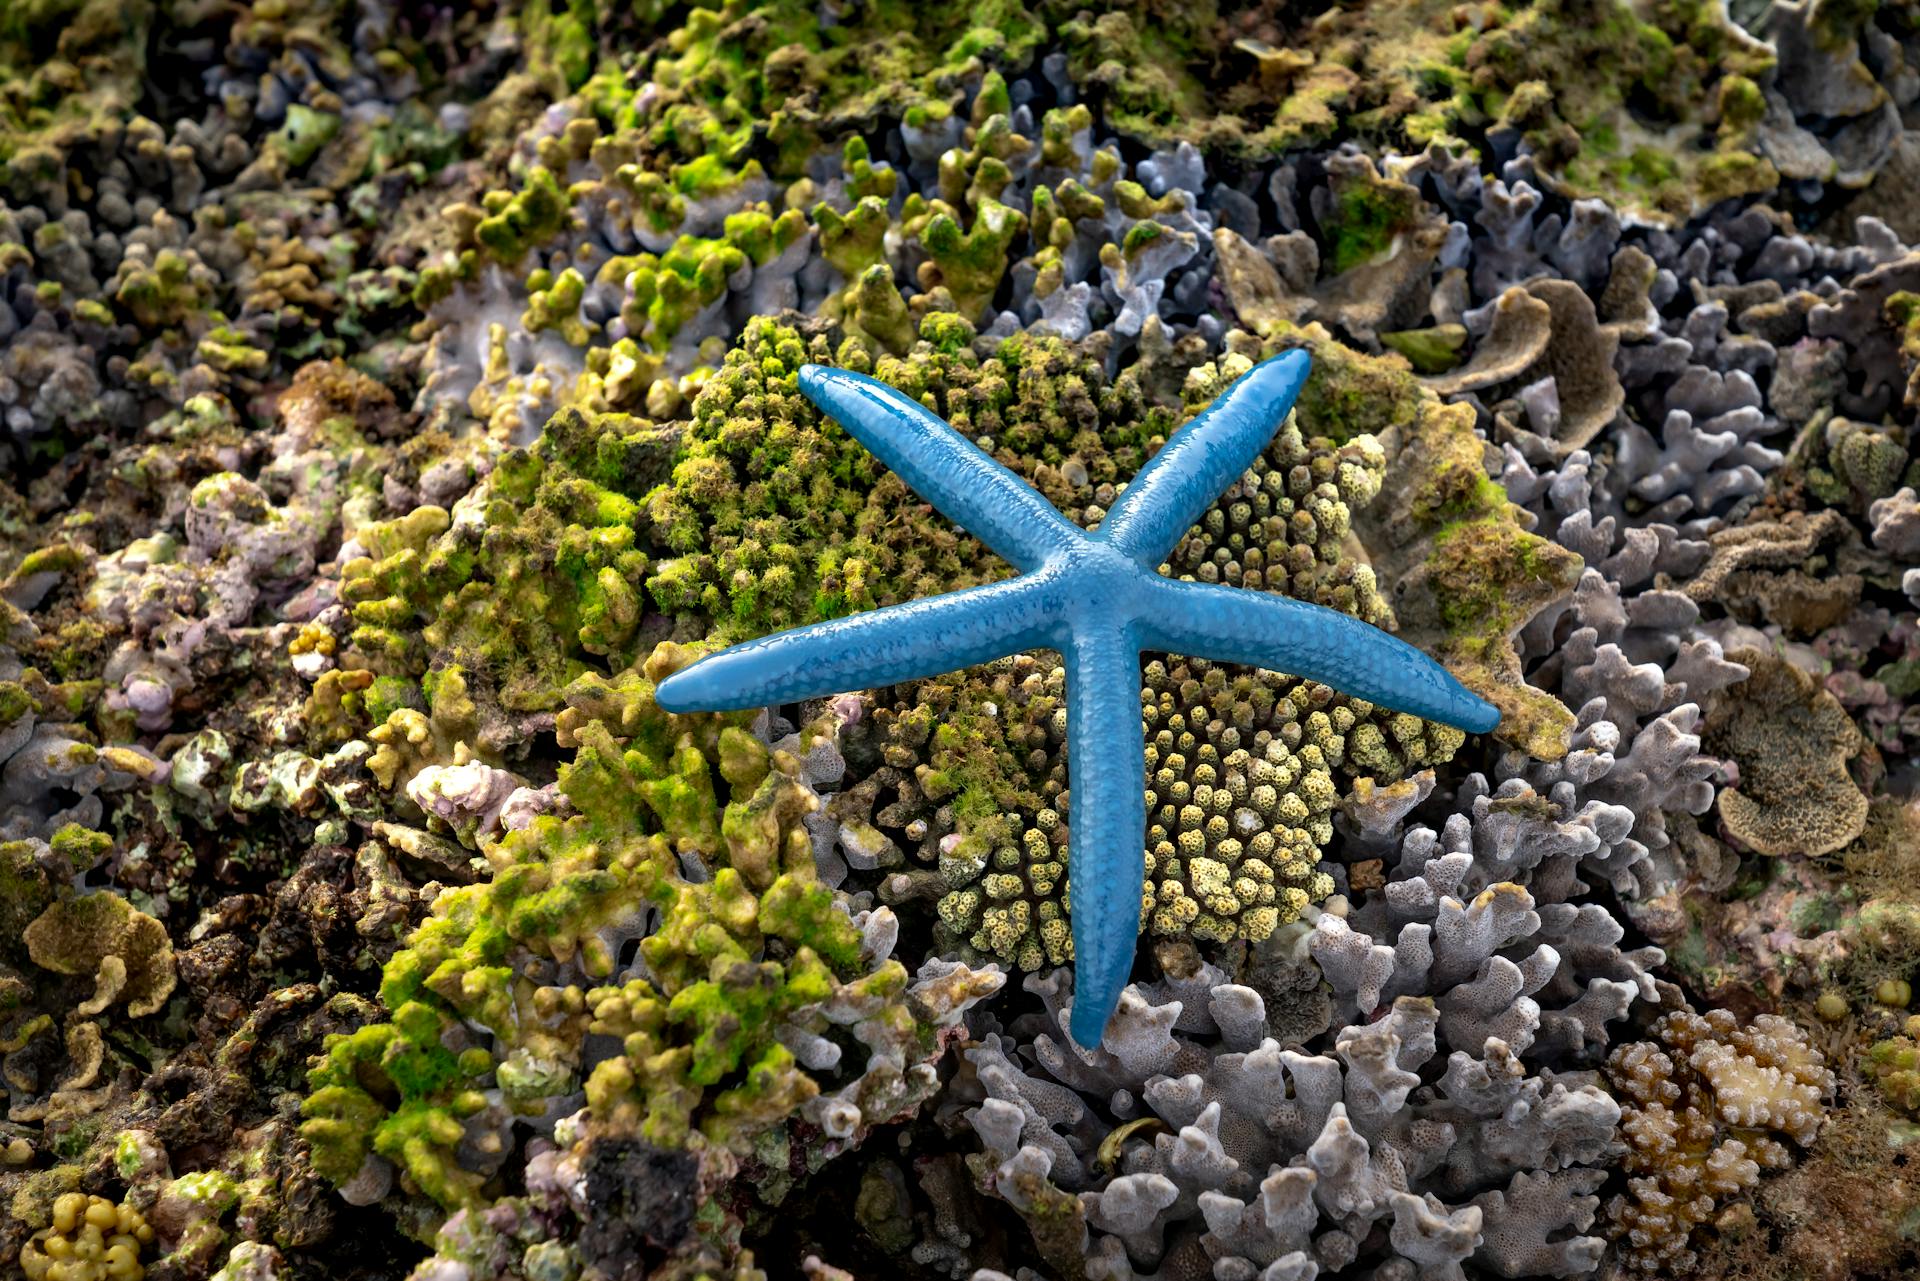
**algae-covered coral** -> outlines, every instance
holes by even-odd
[[[1918,408],[1920,26],[1907,6],[1833,0],[1229,3],[667,4],[55,1],[0,13],[0,1274],[179,1278],[915,1278],[1911,1277],[1914,985],[1920,983]],[[1315,372],[1259,462],[1181,539],[1161,572],[1332,607],[1420,646],[1503,712],[1494,734],[1468,737],[1281,674],[1156,653],[1141,665],[1149,879],[1135,979],[1097,1051],[1073,1050],[1066,853],[1073,815],[1059,656],[1042,649],[957,674],[721,717],[662,712],[653,685],[709,647],[1005,577],[1008,567],[921,500],[798,393],[804,363],[862,371],[917,399],[1089,529],[1169,437],[1258,359],[1299,347]]]

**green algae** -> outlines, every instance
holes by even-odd
[[[811,840],[798,820],[817,805],[789,753],[772,753],[743,729],[748,714],[677,716],[658,709],[653,686],[699,653],[669,644],[612,681],[588,676],[571,687],[558,729],[575,754],[559,778],[573,814],[540,817],[484,847],[492,876],[480,884],[447,890],[384,969],[379,996],[391,1019],[333,1038],[311,1076],[303,1130],[320,1171],[338,1182],[354,1177],[371,1152],[397,1164],[413,1190],[449,1209],[478,1203],[483,1182],[453,1156],[467,1121],[485,1110],[484,1083],[495,1076],[515,1107],[534,1110],[578,1087],[582,1042],[588,1033],[621,1038],[625,1054],[598,1064],[584,1084],[598,1124],[633,1128],[655,1145],[682,1146],[696,1130],[710,1143],[742,1148],[818,1089],[772,1033],[779,1023],[830,998],[867,1003],[900,1019],[907,974],[897,961],[864,970],[860,932],[813,873]],[[661,920],[639,943],[650,977],[605,986],[537,982],[527,969],[542,958],[600,980],[615,972],[605,933],[651,908]],[[459,1025],[486,1028],[494,1045],[451,1049],[448,1038]],[[699,858],[713,871],[710,881],[684,880],[676,854]]]
[[[1333,176],[1329,185],[1332,203],[1331,213],[1323,222],[1322,231],[1330,244],[1327,260],[1329,271],[1337,275],[1385,254],[1399,234],[1411,226],[1422,204],[1418,191],[1404,183],[1381,180],[1369,174],[1344,171]]]

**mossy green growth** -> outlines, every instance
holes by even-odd
[[[918,400],[993,452],[1065,510],[1088,505],[1092,485],[1117,482],[1139,467],[1149,441],[1170,428],[1174,415],[1148,404],[1132,374],[1109,384],[1096,359],[1057,339],[1011,338],[984,358],[974,348],[972,326],[959,315],[934,311],[919,319],[913,344],[896,358],[890,344],[906,340],[895,313],[881,314],[882,341],[843,342],[835,351],[818,329],[810,334],[756,319],[695,399],[671,478],[644,501],[661,557],[646,589],[657,607],[718,640],[731,641],[1002,577],[1007,570],[976,541],[954,529],[797,391],[797,369],[808,362],[837,364],[870,373]],[[1084,469],[1087,484],[1069,484],[1062,468]]]
[[[1284,346],[1304,346],[1312,357],[1312,369],[1295,407],[1304,436],[1321,436],[1341,445],[1359,436],[1382,436],[1392,425],[1412,419],[1420,405],[1420,384],[1392,362],[1369,357],[1333,340],[1316,327],[1305,331],[1279,331],[1273,336]]]
[[[1410,0],[1334,7],[1288,28],[1285,48],[1245,37],[1209,3],[1171,10],[1139,0],[1089,7],[1068,0],[1039,4],[1077,82],[1101,85],[1105,117],[1124,132],[1161,146],[1187,141],[1230,154],[1265,158],[1350,133],[1398,149],[1463,145],[1497,123],[1526,134],[1548,181],[1577,195],[1596,194],[1663,217],[1684,215],[1732,190],[1759,190],[1778,178],[1748,146],[1756,83],[1771,69],[1772,51],[1733,24],[1723,8],[1684,0],[1555,0],[1463,10],[1449,0]]]
[[[868,340],[877,355],[881,350],[894,355],[904,354],[912,345],[915,335],[915,327],[906,302],[894,282],[891,269],[883,263],[877,263],[862,271],[845,296],[846,311],[843,322],[850,335]]]
[[[775,178],[797,178],[824,138],[839,141],[883,112],[934,117],[949,115],[956,97],[953,86],[985,64],[1023,67],[1044,35],[1043,26],[1013,0],[993,0],[946,10],[891,4],[867,7],[826,25],[801,0],[733,0],[695,7],[633,67],[615,43],[595,42],[624,23],[657,21],[662,7],[650,4],[646,16],[614,19],[587,0],[538,0],[519,17],[527,40],[529,69],[555,96],[577,89],[594,122],[606,126],[627,152],[645,152],[647,169],[631,166],[623,179],[658,232],[679,224],[687,199],[699,199],[762,178],[761,159],[752,154],[763,140]]]
[[[340,115],[317,111],[303,104],[295,103],[288,106],[283,126],[268,139],[268,145],[277,149],[291,168],[304,167],[338,132],[341,124]]]
[[[729,238],[708,239],[682,235],[664,255],[640,254],[628,277],[629,296],[620,312],[629,332],[644,345],[661,351],[700,310],[726,295],[729,277],[751,261],[747,252]],[[774,251],[774,231],[737,225],[752,245],[766,253]],[[781,234],[791,229],[795,222],[782,214]]]
[[[1772,165],[1747,148],[1756,105],[1753,81],[1772,69],[1773,51],[1736,28],[1723,10],[1685,0],[1667,0],[1638,8],[1618,0],[1554,0],[1525,8],[1475,42],[1466,60],[1473,92],[1486,102],[1498,97],[1503,87],[1529,81],[1551,85],[1551,96],[1518,111],[1510,103],[1506,121],[1526,134],[1556,182],[1579,194],[1600,194],[1624,206],[1676,219],[1723,198],[1771,188],[1779,179]],[[1684,131],[1700,138],[1694,148],[1674,146],[1674,135]]]
[[[516,264],[529,249],[547,241],[568,225],[571,218],[569,202],[552,172],[544,166],[536,165],[529,169],[521,189],[515,193],[490,192],[486,214],[474,227],[474,239],[483,250],[503,264]]]
[[[898,183],[899,174],[891,168],[878,169],[872,164],[869,145],[864,137],[856,136],[847,139],[842,151],[842,167],[846,189],[850,197],[857,201],[873,195],[886,200],[893,195]]]
[[[1422,329],[1380,333],[1379,338],[1385,346],[1407,357],[1416,371],[1422,374],[1436,374],[1444,372],[1459,364],[1467,339],[1465,327],[1455,322]]]
[[[531,292],[522,323],[530,333],[551,329],[574,346],[586,346],[590,339],[590,330],[578,313],[587,282],[577,268],[570,267],[538,287],[530,286]]]
[[[1862,1056],[1863,1072],[1872,1082],[1889,1105],[1910,1115],[1920,1115],[1920,1014],[1905,1019],[1903,1033],[1873,1043]]]
[[[1909,376],[1904,401],[1909,406],[1920,406],[1920,295],[1909,291],[1900,291],[1891,295],[1884,304],[1883,313],[1888,323],[1898,331],[1901,352]]]
[[[1723,77],[1718,89],[1717,102],[1720,118],[1720,137],[1730,141],[1742,139],[1765,116],[1766,106],[1764,95],[1754,81],[1742,74]]]
[[[1825,456],[1807,466],[1807,484],[1817,497],[1829,505],[1848,508],[1863,516],[1872,503],[1920,479],[1920,466],[1911,458],[1904,431],[1898,428],[1885,428],[1838,418],[1829,419],[1820,438]]]
[[[203,311],[211,298],[211,290],[207,283],[192,278],[189,260],[174,249],[164,247],[153,257],[151,266],[136,262],[124,262],[115,287],[114,298],[128,316],[144,330],[151,332],[182,325]]]
[[[706,1136],[719,1143],[742,1137],[731,1122],[744,1111],[758,1111],[772,1101],[787,1109],[817,1092],[771,1035],[773,1028],[802,1008],[829,1000],[859,965],[859,933],[805,866],[782,872],[756,897],[738,870],[725,866],[706,884],[678,883],[660,929],[640,944],[654,981],[635,980],[589,992],[594,1032],[623,1037],[627,1057],[597,1069],[588,1086],[590,1102],[616,1111],[643,1102],[642,1135],[654,1143],[681,1144],[695,1121],[691,1104],[710,1106]],[[861,989],[875,996],[896,995],[905,988],[905,970],[895,962],[857,981]],[[701,1092],[744,1070],[747,1082],[702,1101]],[[767,939],[782,939],[792,948],[786,960],[762,959]],[[666,1063],[670,1079],[663,1082],[657,1075]]]
[[[1041,5],[1068,57],[1070,72],[1080,84],[1099,78],[1106,86],[1105,116],[1121,129],[1160,140],[1171,138],[1186,122],[1206,122],[1217,113],[1202,66],[1217,54],[1218,13],[1213,2],[1163,9],[1136,2],[1102,6],[1104,13],[1057,0]]]
[[[73,869],[75,877],[84,874],[100,862],[112,850],[113,838],[106,833],[88,828],[78,823],[68,823],[55,832],[48,843],[52,853]]]
[[[0,79],[6,86],[0,97],[0,161],[6,162],[5,184],[18,190],[41,186],[60,166],[58,146],[97,120],[124,122],[136,117],[145,92],[142,84],[155,8],[148,0],[34,0],[0,6]]]
[[[1342,171],[1331,176],[1330,191],[1332,206],[1320,229],[1329,244],[1328,269],[1336,275],[1383,255],[1398,235],[1411,226],[1423,203],[1417,190],[1405,183],[1381,178],[1370,172]]]
[[[919,233],[919,241],[929,257],[931,270],[922,272],[922,284],[928,288],[945,286],[963,318],[978,319],[997,289],[1007,267],[1009,247],[1027,230],[1026,215],[989,197],[978,202],[971,227],[964,229],[953,212],[933,207]],[[903,214],[909,222],[915,220],[914,197],[910,197]]]
[[[818,229],[821,251],[824,258],[851,281],[870,267],[884,264],[884,239],[891,222],[886,201],[878,195],[868,195],[860,198],[845,215],[826,204],[816,206],[813,216]]]
[[[604,663],[618,669],[636,657],[641,587],[652,563],[641,539],[645,521],[638,501],[663,472],[671,438],[645,420],[569,409],[553,417],[534,446],[508,452],[498,463],[488,487],[483,524],[452,526],[446,512],[430,506],[359,531],[368,553],[344,566],[342,596],[354,612],[353,642],[379,676],[420,676],[429,656],[472,672],[477,693],[513,710],[552,709],[569,680]]]
[[[0,841],[0,952],[12,955],[16,961],[25,959],[26,951],[22,938],[24,930],[55,900],[55,886],[37,856],[40,848],[35,841]]]
[[[974,540],[954,538],[862,447],[799,395],[797,369],[808,362],[835,363],[823,337],[803,339],[798,331],[757,319],[697,396],[670,479],[643,500],[654,535],[666,554],[645,587],[659,609],[695,621],[718,640],[742,638],[981,580],[989,558]]]
[[[528,0],[517,17],[526,41],[528,66],[556,98],[583,87],[593,72],[596,60],[595,15],[598,7],[593,0]]]
[[[324,1060],[309,1073],[310,1094],[303,1104],[302,1136],[307,1140],[314,1170],[337,1184],[351,1179],[373,1153],[393,1161],[420,1193],[448,1208],[473,1203],[483,1181],[460,1168],[452,1153],[464,1133],[461,1121],[483,1110],[486,1102],[475,1086],[493,1063],[484,1050],[473,1056],[457,1055],[440,1043],[444,1016],[418,1002],[398,1009],[393,1020],[328,1038]]]
[[[265,373],[272,360],[272,354],[254,345],[250,334],[223,324],[217,326],[200,339],[196,352],[197,357],[215,369],[225,373],[257,376]]]
[[[503,1125],[502,1108],[544,1109],[549,1098],[576,1089],[588,1033],[621,1037],[625,1055],[599,1064],[586,1085],[596,1124],[637,1128],[652,1143],[678,1146],[697,1128],[711,1142],[740,1147],[818,1090],[774,1035],[799,1010],[838,997],[872,1003],[878,1017],[912,1019],[899,1003],[907,975],[896,961],[863,971],[860,930],[813,873],[811,839],[799,819],[818,805],[793,754],[770,751],[743,729],[750,713],[677,716],[659,709],[653,689],[701,651],[669,644],[658,647],[640,669],[575,683],[557,723],[561,741],[575,750],[559,781],[573,813],[543,816],[483,847],[491,878],[446,892],[385,968],[379,993],[391,1020],[329,1038],[303,1110],[315,1168],[336,1181],[347,1180],[373,1152],[398,1165],[409,1189],[449,1209],[480,1203],[486,1178],[461,1166],[457,1150],[471,1125]],[[662,916],[640,944],[650,978],[592,986],[613,976],[618,961],[608,941],[642,923],[649,908]],[[679,858],[697,859],[713,872],[703,883],[682,878]],[[494,1081],[505,1091],[505,1104],[489,1104],[483,1091]],[[825,724],[802,731],[802,749],[832,727]],[[475,1044],[462,1027],[484,1028],[492,1045]]]
[[[9,727],[24,716],[33,711],[35,707],[34,699],[19,682],[11,680],[0,681],[0,727]]]

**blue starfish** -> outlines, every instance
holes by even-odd
[[[1479,733],[1494,728],[1500,715],[1422,652],[1365,623],[1325,608],[1262,592],[1173,580],[1156,569],[1224,488],[1243,477],[1285,418],[1309,373],[1307,353],[1295,350],[1258,364],[1166,444],[1134,478],[1094,533],[1076,527],[1027,484],[915,401],[867,376],[809,364],[798,371],[801,390],[922,496],[1022,572],[1017,578],[831,620],[734,646],[679,671],[658,686],[657,702],[672,712],[755,708],[930,676],[1036,648],[1054,649],[1065,657],[1071,797],[1069,891],[1077,981],[1069,1031],[1077,1044],[1095,1047],[1128,979],[1138,934],[1144,878],[1145,793],[1139,655],[1148,649],[1261,667],[1312,679],[1373,703]]]

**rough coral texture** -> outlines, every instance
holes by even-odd
[[[559,731],[577,750],[558,781],[571,813],[539,815],[482,847],[493,874],[486,882],[441,893],[425,923],[385,965],[380,998],[394,1018],[330,1041],[303,1110],[316,1168],[339,1181],[392,1183],[453,1209],[474,1208],[489,1168],[467,1169],[463,1149],[497,1162],[517,1115],[547,1130],[566,1114],[576,1133],[636,1134],[656,1148],[713,1152],[718,1161],[750,1151],[760,1133],[795,1113],[837,1140],[913,1108],[930,1094],[941,1035],[969,1004],[999,988],[998,972],[934,966],[915,983],[890,954],[898,923],[886,907],[852,917],[816,879],[805,817],[821,805],[814,787],[832,753],[838,723],[813,724],[774,748],[748,732],[746,715],[678,717],[657,708],[652,688],[693,656],[669,643],[613,682],[587,676],[571,687]],[[866,1048],[865,1064],[846,1059],[834,1030]],[[633,965],[619,962],[626,939],[640,942]],[[588,1056],[588,1037],[617,1049]]]
[[[0,1274],[544,1281],[806,1278],[1308,1278],[1915,1275],[1910,990],[1920,980],[1919,693],[1920,33],[1908,6],[1832,0],[1168,6],[1122,1],[918,5],[281,2],[207,6],[51,0],[0,15]],[[1007,574],[797,393],[802,363],[864,371],[919,400],[1089,529],[1165,440],[1253,361],[1297,347],[1314,375],[1262,458],[1185,534],[1163,572],[1333,607],[1424,647],[1504,713],[1495,734],[1470,738],[1280,674],[1148,654],[1139,676],[1151,796],[1138,980],[1098,1053],[1067,1049],[1071,800],[1056,654],[734,717],[667,717],[651,682],[703,649]]]
[[[1752,674],[1703,727],[1703,747],[1734,762],[1740,769],[1740,783],[1720,792],[1720,817],[1731,836],[1765,854],[1826,854],[1849,843],[1864,832],[1869,802],[1848,775],[1847,764],[1864,745],[1863,737],[1836,700],[1798,669],[1754,650],[1735,651],[1731,657],[1749,668]]]
[[[1622,1259],[1630,1271],[1673,1276],[1693,1267],[1698,1258],[1688,1245],[1691,1228],[1710,1219],[1724,1202],[1754,1187],[1764,1170],[1781,1168],[1792,1160],[1786,1141],[1806,1147],[1819,1130],[1824,1103],[1834,1086],[1833,1077],[1803,1031],[1778,1016],[1763,1015],[1742,1028],[1730,1012],[1718,1009],[1704,1015],[1670,1014],[1653,1026],[1653,1040],[1622,1046],[1608,1058],[1607,1073],[1622,1100],[1621,1133],[1627,1145],[1628,1191],[1608,1204],[1608,1219],[1622,1243]]]

